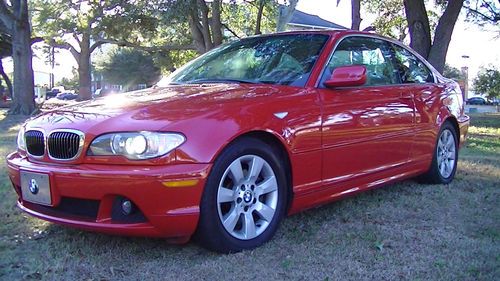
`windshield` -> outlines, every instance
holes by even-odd
[[[224,45],[209,52],[192,61],[162,81],[157,85],[162,86],[168,84],[213,83],[261,83],[300,86],[304,86],[317,59],[323,46],[328,39],[328,35],[314,34],[288,34],[290,35],[266,36],[248,38]]]

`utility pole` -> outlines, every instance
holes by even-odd
[[[49,52],[49,60],[51,69],[50,72],[50,79],[49,83],[50,85],[50,89],[52,89],[55,85],[54,73],[55,59],[55,48],[52,46],[50,46]]]
[[[462,57],[464,60],[464,65],[461,69],[464,76],[464,89],[463,96],[465,102],[468,98],[469,94],[469,88],[468,65],[468,59],[471,58],[467,55],[462,55]]]

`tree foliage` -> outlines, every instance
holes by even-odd
[[[197,0],[152,0],[146,1],[124,0],[91,0],[87,1],[75,0],[33,0],[35,29],[50,45],[70,50],[78,63],[79,89],[80,99],[90,98],[90,85],[91,55],[100,45],[108,43],[137,48],[152,55],[155,61],[161,63],[166,71],[179,66],[178,58],[183,62],[193,57],[193,49],[199,53],[203,53],[219,45],[225,40],[223,31],[227,30],[237,36],[242,34],[249,35],[249,30],[258,33],[269,28],[275,20],[276,2],[271,0],[247,1],[236,6],[236,1],[224,2],[220,0],[209,1]]]
[[[259,0],[246,3],[231,2],[224,5],[222,12],[223,25],[225,29],[229,28],[234,34],[233,35],[240,37],[250,36],[255,34],[268,33],[274,32],[277,28],[278,6],[277,2],[268,0]],[[260,19],[259,17],[259,13],[261,13]]]
[[[157,7],[153,1],[113,0],[92,0],[88,1],[74,0],[33,0],[32,4],[34,8],[34,20],[37,24],[33,26],[38,33],[45,38],[47,43],[53,46],[67,49],[71,52],[78,64],[79,88],[80,99],[89,99],[91,95],[90,87],[91,83],[91,55],[95,49],[104,44],[108,43],[124,45],[130,45],[139,44],[156,32],[157,21],[152,12]]]
[[[79,85],[78,74],[76,69],[74,67],[72,70],[72,77],[68,78],[67,77],[63,77],[57,84],[58,86],[62,86],[67,90],[73,90],[71,91],[78,89]]]
[[[373,24],[372,24],[375,29],[377,33],[403,41],[406,38],[408,26],[405,16],[403,2],[400,0],[373,0],[369,1],[363,1],[363,8],[369,13],[377,15],[377,16]]]
[[[443,72],[443,76],[447,77],[448,78],[456,80],[464,80],[465,78],[465,76],[463,72],[459,69],[454,67],[447,64],[445,64]]]
[[[493,67],[488,67],[486,68],[482,68],[479,72],[477,76],[473,81],[474,89],[476,93],[485,95],[489,98],[500,97],[500,72],[497,68]]]
[[[124,85],[128,87],[140,84],[144,84],[151,86],[159,80],[161,73],[160,68],[155,65],[151,56],[143,51],[130,48],[113,48],[96,63],[96,70],[104,76],[106,80],[114,84]]]

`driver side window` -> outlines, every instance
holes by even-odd
[[[367,73],[367,80],[364,86],[371,86],[397,84],[399,83],[399,77],[396,70],[393,65],[391,59],[392,53],[388,45],[385,41],[374,38],[366,37],[348,37],[341,42],[337,47],[327,65],[320,82],[320,87],[323,87],[323,82],[329,79],[336,68],[341,66],[362,65],[366,67]]]

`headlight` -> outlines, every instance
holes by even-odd
[[[17,140],[17,145],[18,149],[24,150],[25,152],[26,148],[25,137],[24,138],[25,130],[22,126],[18,133]]]
[[[88,153],[88,155],[121,155],[134,160],[155,158],[166,154],[181,145],[185,141],[185,137],[183,135],[175,133],[144,132],[129,132],[105,134],[98,137],[91,143]]]

